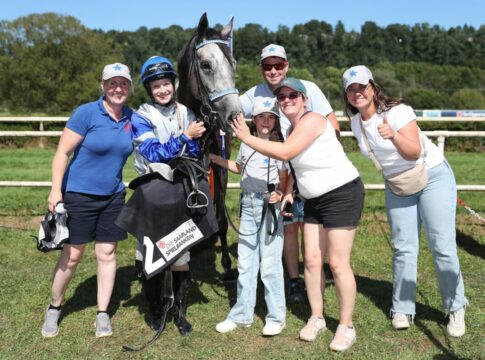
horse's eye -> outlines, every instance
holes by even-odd
[[[209,61],[203,60],[205,61],[201,61],[200,66],[202,70],[206,71],[210,71],[212,70],[211,65]]]

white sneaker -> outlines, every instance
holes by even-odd
[[[230,332],[234,330],[238,327],[246,327],[246,328],[251,326],[251,324],[238,324],[232,321],[232,320],[227,319],[222,322],[218,323],[216,326],[216,330],[220,333],[226,333]]]
[[[408,315],[400,313],[394,313],[392,316],[392,325],[395,330],[401,330],[408,329],[410,326],[409,318]]]
[[[450,312],[449,317],[449,321],[447,327],[447,331],[450,336],[455,337],[460,337],[464,335],[466,329],[464,315],[465,317],[465,306],[460,309],[455,311]]]
[[[337,330],[333,339],[329,346],[330,349],[334,351],[339,351],[339,352],[348,350],[356,341],[356,335],[355,328],[344,325],[338,325]]]
[[[305,326],[300,330],[299,334],[299,338],[302,340],[311,342],[315,340],[319,332],[326,330],[326,324],[325,319],[317,316],[312,315]]]
[[[265,336],[274,336],[279,335],[284,328],[285,326],[285,322],[281,323],[281,324],[273,322],[267,322],[264,327],[262,331],[262,334]]]

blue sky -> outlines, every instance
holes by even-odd
[[[375,21],[380,27],[395,23],[412,25],[425,22],[431,25],[438,25],[445,28],[467,25],[477,28],[485,24],[485,0],[404,0],[400,1],[386,0],[369,0],[365,1],[351,0],[230,0],[223,1],[209,0],[151,0],[146,1],[118,0],[2,0],[0,4],[0,20],[12,20],[32,13],[55,12],[76,17],[88,28],[108,30],[112,29],[133,31],[142,26],[165,28],[173,24],[179,25],[185,28],[196,26],[202,13],[207,12],[210,24],[226,24],[231,16],[235,17],[235,27],[239,28],[248,23],[256,23],[273,31],[277,30],[279,24],[291,27],[296,24],[302,24],[314,19],[334,25],[340,20],[344,23],[346,30],[359,30],[365,21]]]

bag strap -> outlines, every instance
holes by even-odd
[[[363,126],[363,122],[361,117],[359,113],[359,123],[364,139],[369,155],[375,166],[378,170],[382,172],[382,168],[380,164],[375,156],[374,151],[371,147],[369,142],[368,139],[367,135]]]

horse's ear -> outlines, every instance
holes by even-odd
[[[208,29],[208,24],[207,13],[204,13],[201,17],[199,21],[197,32],[200,39],[205,38],[207,27]]]
[[[221,38],[223,39],[227,39],[227,37],[231,34],[233,26],[234,17],[232,17],[227,25],[225,25],[223,29],[221,31]]]

